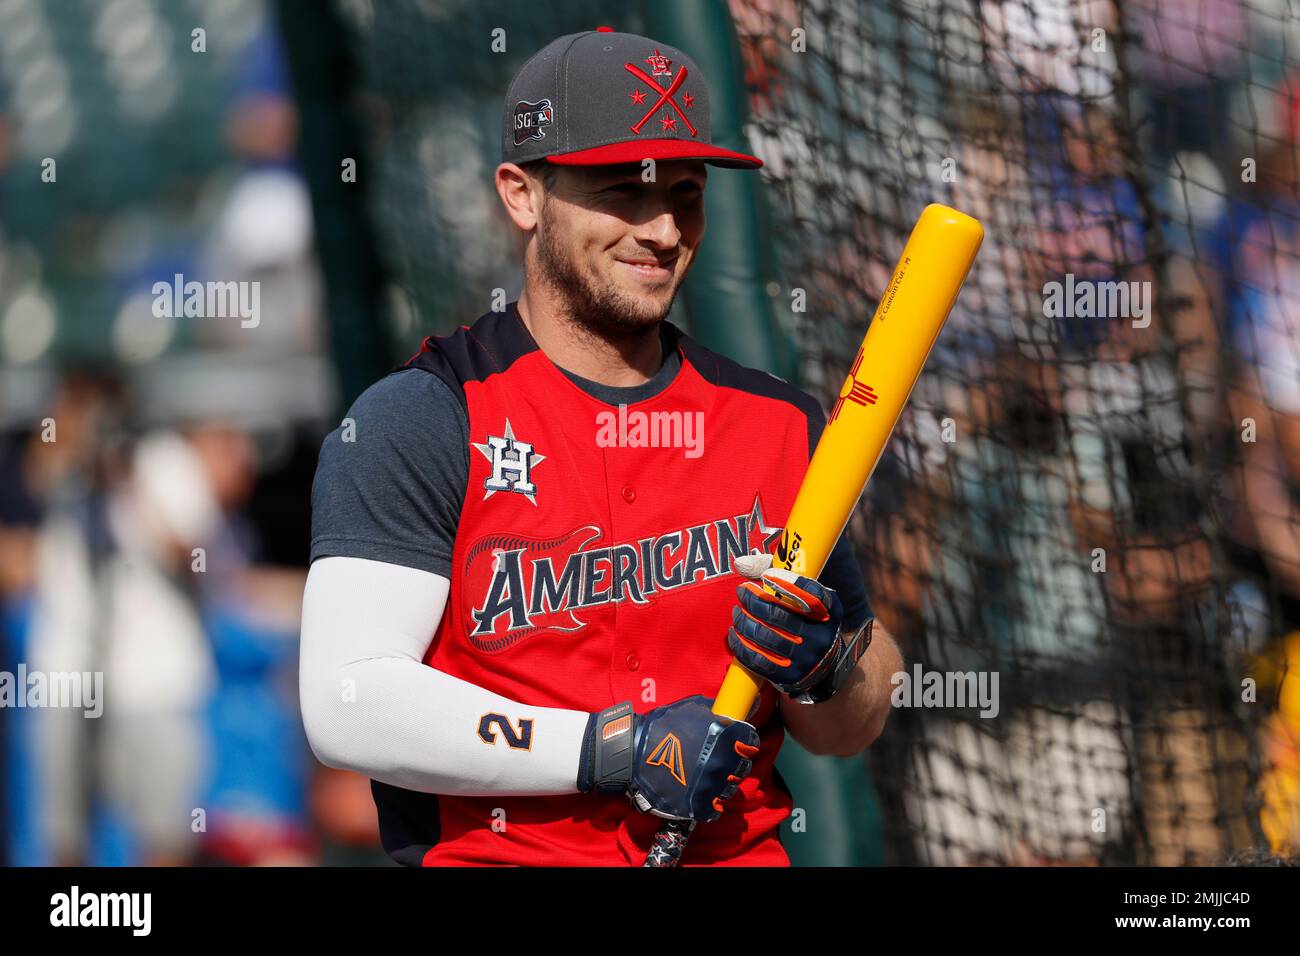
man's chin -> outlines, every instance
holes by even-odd
[[[675,297],[676,289],[672,283],[666,283],[661,290],[631,289],[624,286],[618,286],[618,299],[623,307],[622,311],[630,323],[641,325],[651,325],[663,321],[670,312]]]
[[[624,314],[629,325],[644,326],[655,325],[666,319],[671,309],[672,302],[671,298],[647,301],[643,298],[637,298],[631,300]],[[635,302],[635,307],[630,303]]]
[[[667,317],[670,310],[669,306],[665,305],[651,309],[643,308],[636,310],[626,310],[619,318],[618,326],[629,334],[640,334],[652,329],[662,323]]]

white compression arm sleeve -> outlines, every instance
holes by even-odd
[[[451,583],[443,576],[382,562],[348,557],[325,557],[312,563],[304,593],[299,680],[304,725],[313,751],[322,762],[407,789],[453,795],[545,795],[577,792],[577,771],[588,714],[581,711],[525,706],[423,664],[423,659],[443,613]],[[480,719],[491,712],[505,715],[516,729],[521,719],[533,720],[531,749],[511,748],[497,728],[495,743],[487,744],[479,735]]]

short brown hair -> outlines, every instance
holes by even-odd
[[[558,174],[558,170],[555,165],[543,158],[520,164],[520,168],[530,176],[541,180],[544,186],[548,191],[552,189],[556,178]]]

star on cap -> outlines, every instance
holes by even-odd
[[[670,115],[666,115],[661,118],[662,129],[665,131],[671,131],[675,129],[676,123],[676,119]]]
[[[652,68],[652,75],[656,76],[663,75],[672,75],[669,68],[672,61],[661,54],[658,48],[655,48],[652,54],[643,60]]]
[[[635,104],[642,104],[646,95],[644,91],[637,90],[632,92],[629,94]]]
[[[693,106],[694,101],[694,97],[687,93],[683,93],[683,103],[684,107],[689,108]]]

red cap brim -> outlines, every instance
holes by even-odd
[[[715,146],[678,139],[653,139],[615,143],[560,155],[553,155],[545,157],[551,164],[581,166],[610,165],[638,163],[647,158],[658,160],[689,159],[700,160],[712,165],[730,168],[757,169],[764,163],[756,157],[720,148]]]

